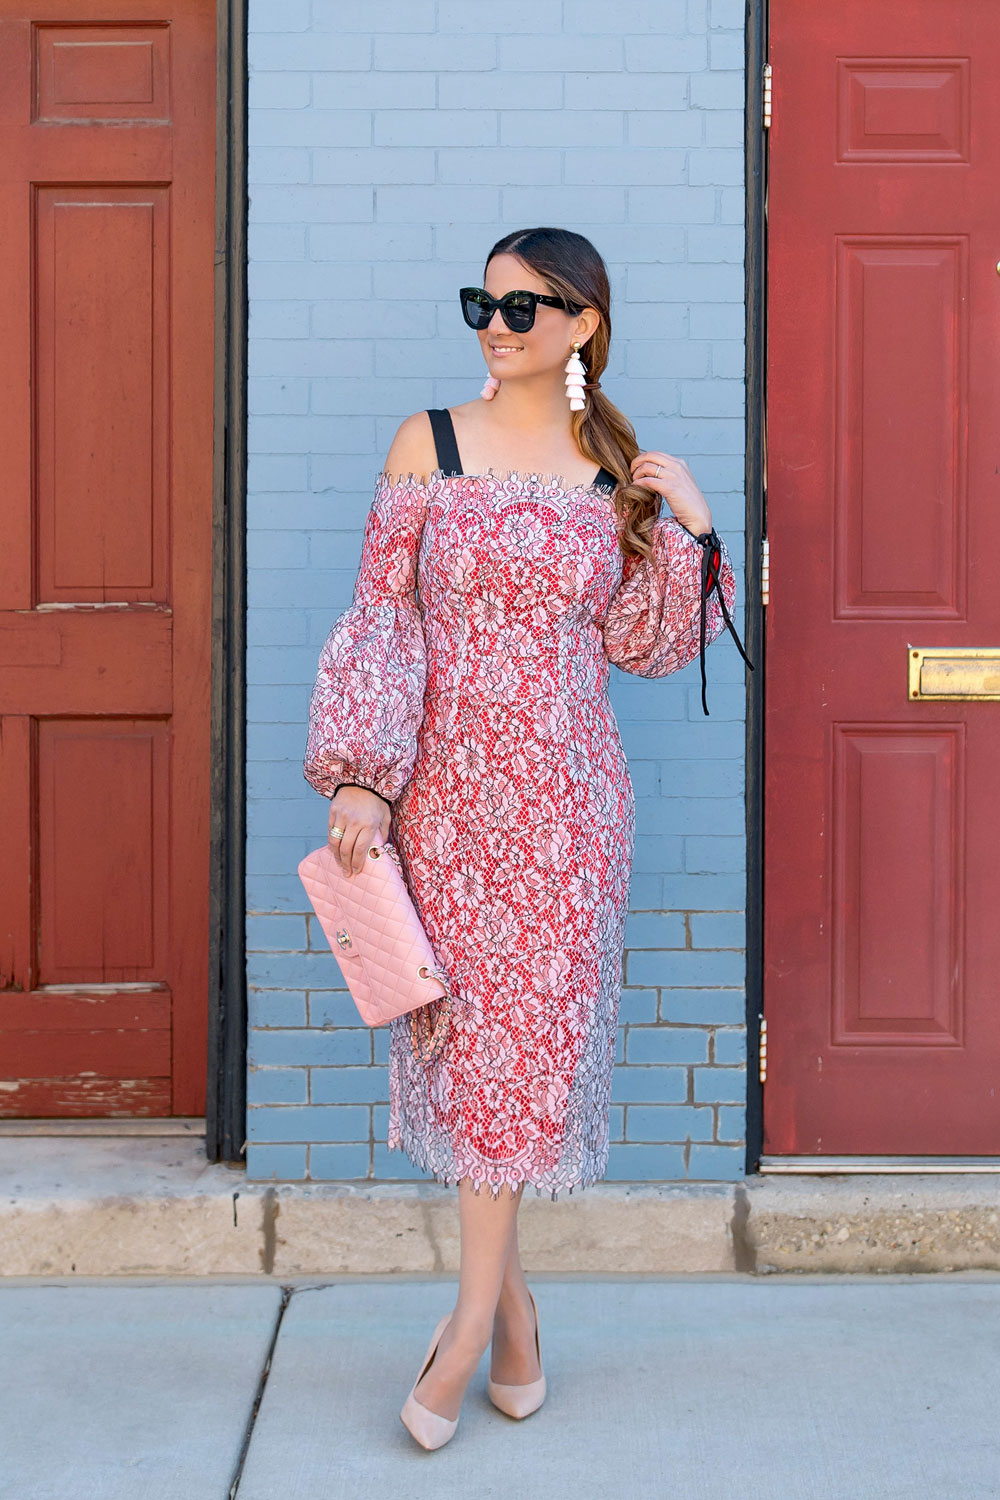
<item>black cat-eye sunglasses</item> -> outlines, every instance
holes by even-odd
[[[479,332],[487,328],[495,311],[499,308],[503,320],[512,331],[526,332],[534,325],[537,303],[557,307],[574,314],[582,312],[582,306],[566,302],[563,298],[535,293],[527,290],[513,290],[496,300],[482,288],[463,287],[459,294],[464,318],[468,325]]]

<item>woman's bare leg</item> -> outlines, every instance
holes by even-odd
[[[433,1363],[414,1391],[418,1402],[450,1420],[457,1419],[465,1390],[492,1335],[494,1319],[523,1188],[523,1183],[513,1194],[505,1188],[496,1199],[485,1186],[476,1195],[470,1179],[463,1179],[458,1186],[461,1245],[461,1262],[458,1297],[454,1312],[442,1335]]]
[[[516,1219],[508,1248],[507,1259],[493,1327],[493,1343],[490,1372],[493,1379],[502,1384],[525,1384],[538,1379],[541,1373],[535,1341],[535,1318],[526,1280],[519,1256]]]

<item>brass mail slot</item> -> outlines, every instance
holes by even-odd
[[[910,699],[967,700],[1000,700],[1000,648],[916,648],[908,647],[908,694]]]

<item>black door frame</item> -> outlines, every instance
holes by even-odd
[[[216,214],[215,231],[215,375],[211,767],[209,1013],[206,1086],[206,1152],[209,1160],[238,1165],[243,1162],[246,1142],[247,1003],[245,930],[246,748],[246,417],[247,377],[247,0],[217,0]]]
[[[747,672],[745,759],[746,789],[746,1002],[747,1058],[746,1174],[757,1174],[763,1145],[763,1092],[759,1077],[760,1040],[763,1011],[764,746],[765,635],[761,590],[762,543],[766,532],[766,229],[767,152],[763,105],[764,66],[767,61],[768,0],[745,0],[745,296],[746,321],[745,492],[746,496],[745,611],[746,645],[756,671]]]
[[[245,930],[246,750],[246,430],[247,358],[247,0],[218,0],[216,258],[216,400],[214,501],[212,763],[210,999],[206,1111],[206,1149],[209,1160],[241,1164],[246,1144],[247,1003]],[[767,155],[763,108],[763,68],[767,60],[768,0],[745,0],[745,322],[746,376],[745,427],[745,639],[755,671],[746,673],[746,1007],[747,1053],[746,1174],[758,1173],[763,1143],[763,1102],[758,1063],[763,1010],[764,744],[764,624],[761,591],[761,556],[766,527],[766,231]]]

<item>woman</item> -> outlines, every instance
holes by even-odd
[[[465,1387],[492,1338],[489,1395],[509,1415],[526,1416],[544,1397],[536,1307],[520,1264],[515,1219],[525,1183],[551,1193],[589,1185],[607,1171],[609,1106],[634,829],[634,793],[607,691],[609,661],[639,676],[662,677],[686,664],[722,630],[735,593],[726,547],[713,536],[718,581],[702,613],[704,536],[713,530],[710,509],[683,459],[639,448],[632,426],[599,389],[610,339],[610,291],[605,263],[589,240],[566,229],[538,228],[507,235],[488,254],[483,287],[461,291],[464,318],[476,329],[489,374],[481,399],[404,420],[378,476],[352,605],[336,620],[322,649],[310,706],[305,778],[330,800],[329,839],[345,871],[359,871],[371,844],[393,836],[422,920],[455,996],[450,1029],[439,1055],[426,1064],[413,1054],[407,1017],[391,1022],[389,1146],[458,1190],[462,1262],[456,1306],[440,1323],[400,1416],[423,1447],[440,1447],[455,1431]]]

